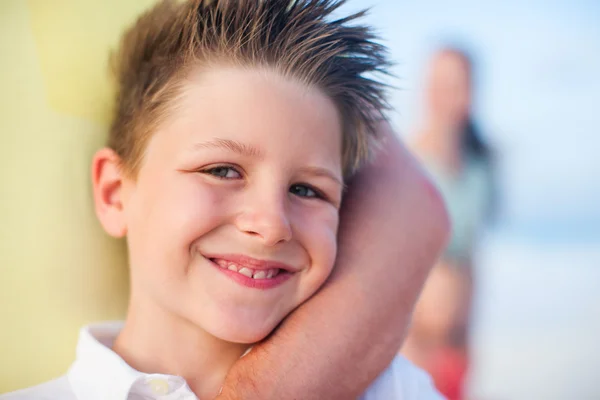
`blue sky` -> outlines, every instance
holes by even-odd
[[[516,0],[494,1],[458,0],[450,2],[438,0],[350,0],[345,10],[373,7],[369,20],[378,30],[391,50],[392,57],[397,64],[393,71],[399,78],[392,83],[402,89],[393,92],[392,100],[396,110],[391,119],[403,136],[408,136],[418,120],[420,101],[419,97],[424,67],[431,52],[438,44],[448,40],[466,44],[479,60],[476,116],[500,156],[500,176],[504,194],[504,213],[507,224],[568,232],[600,232],[600,103],[600,2],[590,0],[568,1],[525,1]]]

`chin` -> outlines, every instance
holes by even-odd
[[[242,344],[253,344],[261,341],[267,337],[274,329],[274,327],[269,329],[267,328],[251,328],[247,326],[241,326],[237,327],[231,327],[223,329],[224,328],[219,329],[213,333],[213,335],[224,341]]]
[[[231,343],[246,344],[251,345],[259,342],[266,338],[272,331],[266,332],[244,332],[230,332],[220,339]]]
[[[281,319],[272,322],[262,318],[238,318],[230,316],[221,318],[218,324],[214,324],[206,329],[212,335],[224,341],[242,344],[253,344],[259,342],[267,337],[277,326]]]

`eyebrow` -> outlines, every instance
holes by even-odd
[[[344,188],[345,185],[342,180],[329,170],[325,168],[317,167],[304,167],[299,170],[302,172],[316,176],[328,178],[332,180]]]
[[[230,139],[215,138],[211,140],[194,144],[194,149],[202,149],[219,148],[228,150],[249,157],[263,158],[262,152],[254,146]],[[336,174],[325,168],[309,166],[300,169],[301,172],[320,177],[328,178],[343,187],[345,187],[344,183]]]
[[[229,150],[247,157],[251,157],[262,158],[263,156],[259,149],[251,145],[245,144],[241,142],[229,139],[216,138],[205,142],[197,143],[194,146],[195,149],[218,148]]]

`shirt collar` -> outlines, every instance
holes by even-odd
[[[68,371],[68,379],[77,399],[94,400],[98,399],[125,400],[134,398],[139,399],[159,400],[186,399],[197,400],[196,396],[191,391],[182,377],[158,374],[148,374],[138,371],[131,367],[117,354],[112,350],[112,346],[117,336],[123,327],[123,322],[106,322],[83,327],[80,332],[76,353],[76,360]]]

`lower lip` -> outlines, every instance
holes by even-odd
[[[292,272],[281,270],[276,277],[265,279],[254,279],[246,276],[235,271],[223,268],[211,260],[209,260],[214,267],[241,285],[252,288],[265,290],[274,288],[282,284],[290,278],[293,274]]]

